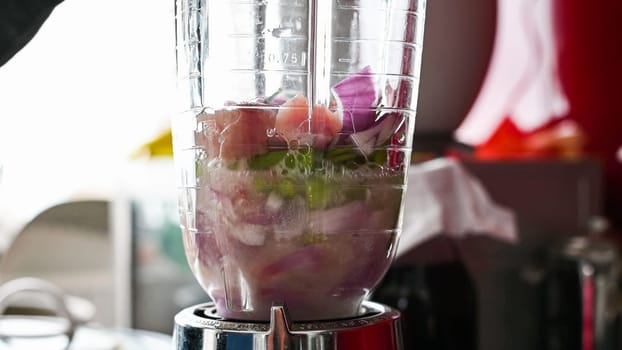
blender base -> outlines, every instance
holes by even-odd
[[[175,316],[174,341],[174,349],[179,350],[314,350],[372,349],[377,350],[403,350],[401,330],[399,320],[399,312],[387,306],[378,303],[366,301],[362,305],[361,316],[339,320],[308,322],[289,322],[286,309],[283,305],[272,306],[270,322],[232,321],[222,319],[216,313],[216,309],[213,303],[202,304],[184,309]]]

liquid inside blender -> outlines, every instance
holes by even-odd
[[[215,301],[220,315],[229,319],[267,320],[272,303],[279,302],[286,304],[293,320],[312,320],[335,319],[356,316],[361,303],[386,272],[394,254],[397,241],[397,228],[404,185],[404,151],[401,147],[399,134],[405,131],[405,119],[398,120],[395,114],[385,114],[372,123],[378,130],[366,131],[376,134],[364,150],[353,141],[358,133],[344,134],[341,113],[322,106],[311,109],[310,119],[307,106],[300,106],[301,96],[295,96],[279,106],[262,103],[238,105],[214,112],[202,111],[197,118],[202,125],[196,135],[196,141],[203,153],[196,161],[197,183],[195,208],[181,216],[191,219],[182,225],[186,250],[190,265],[202,286]]]

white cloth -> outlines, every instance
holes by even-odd
[[[471,234],[485,234],[503,241],[513,243],[517,241],[517,228],[513,212],[494,203],[478,180],[466,171],[460,163],[451,159],[441,158],[413,166],[409,169],[408,186],[405,199],[403,229],[397,254],[399,256],[407,252],[429,238],[443,234],[458,238]]]
[[[544,125],[551,120],[566,114],[569,109],[569,103],[562,89],[557,72],[557,66],[553,27],[552,0],[498,0],[498,13],[497,36],[489,70],[480,93],[471,110],[460,127],[456,130],[456,138],[463,143],[474,145],[483,144],[492,134],[507,115],[519,129],[528,132]]]

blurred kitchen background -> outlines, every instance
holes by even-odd
[[[622,349],[622,295],[618,251],[622,243],[622,29],[618,24],[622,7],[620,0],[587,3],[578,0],[429,0],[414,151],[411,189],[407,200],[404,241],[408,243],[372,298],[402,309],[406,349],[514,350],[533,349],[587,350]],[[117,0],[0,0],[0,283],[24,276],[40,277],[94,304],[96,313],[91,322],[102,327],[146,330],[167,334],[172,331],[174,313],[207,298],[195,282],[186,263],[179,228],[169,125],[174,108],[175,78],[173,0]]]

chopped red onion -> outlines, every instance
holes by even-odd
[[[263,269],[261,275],[265,277],[269,278],[296,268],[305,268],[309,269],[318,264],[322,261],[322,257],[319,251],[313,246],[307,247],[280,258]]]
[[[344,232],[351,232],[366,226],[369,210],[368,206],[362,201],[355,201],[344,205],[320,211],[314,211],[310,213],[309,222],[309,227],[313,230],[327,234],[341,234]]]
[[[363,131],[351,134],[350,138],[363,154],[368,155],[372,153],[376,148],[378,146],[383,144],[390,138],[400,125],[402,122],[402,118],[399,118],[397,114],[389,114],[382,118],[372,127]]]
[[[343,127],[341,132],[345,134],[349,134],[365,130],[374,124],[376,115],[376,110],[375,105],[377,100],[376,89],[370,67],[368,66],[354,75],[343,80],[336,84],[332,89],[333,95],[337,104],[338,111],[342,115]]]

